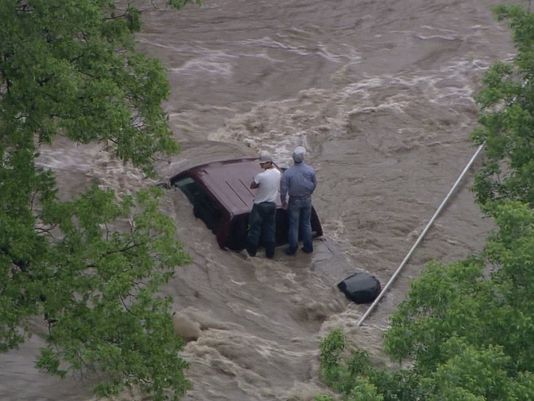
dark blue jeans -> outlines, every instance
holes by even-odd
[[[247,238],[247,243],[246,247],[247,251],[251,256],[255,256],[261,239],[265,249],[266,257],[271,258],[274,256],[275,242],[275,230],[276,204],[273,202],[262,202],[264,203],[254,204],[249,216],[249,226]]]
[[[299,233],[303,244],[303,250],[309,253],[313,252],[311,220],[311,212],[312,206],[311,197],[301,198],[295,198],[289,197],[288,208],[289,229],[288,236],[289,244],[288,253],[295,253],[298,247]]]

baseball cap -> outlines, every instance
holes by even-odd
[[[297,146],[293,152],[293,156],[292,154],[293,160],[297,163],[299,163],[303,161],[304,160],[304,156],[306,152],[306,149],[302,146]]]
[[[259,156],[260,163],[272,162],[273,160],[271,154],[267,151],[261,151],[260,154],[260,158]]]

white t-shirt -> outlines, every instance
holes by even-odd
[[[254,182],[260,186],[256,188],[256,193],[254,201],[256,204],[264,202],[277,202],[279,195],[279,190],[281,175],[280,171],[274,167],[257,174],[254,178]]]

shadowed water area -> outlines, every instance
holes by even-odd
[[[429,260],[452,261],[480,251],[492,226],[481,214],[473,201],[471,173],[451,200],[382,302],[361,328],[355,325],[367,306],[349,303],[334,285],[353,272],[367,269],[385,285],[476,149],[468,138],[476,124],[477,109],[473,99],[485,70],[495,61],[510,59],[513,54],[509,31],[492,18],[490,7],[500,2],[491,0],[320,0],[205,0],[202,7],[189,6],[178,12],[167,9],[161,1],[143,13],[144,29],[137,37],[139,50],[160,60],[167,69],[173,92],[164,106],[176,139],[182,143],[182,154],[157,164],[162,179],[197,163],[255,154],[261,149],[270,150],[279,165],[289,165],[292,148],[303,144],[308,150],[307,161],[317,169],[318,187],[313,199],[326,235],[315,241],[315,254],[287,257],[279,247],[274,260],[247,257],[219,249],[214,236],[192,213],[192,207],[182,193],[169,190],[163,205],[178,227],[178,235],[194,262],[180,269],[164,291],[173,297],[178,331],[197,339],[186,344],[183,355],[191,364],[187,374],[194,386],[184,399],[188,401],[308,400],[325,389],[318,378],[319,340],[333,327],[343,327],[352,342],[369,351],[377,361],[387,362],[381,352],[383,331],[387,328],[389,316],[402,301],[412,281]],[[42,150],[39,163],[56,171],[62,196],[66,200],[84,189],[93,180],[123,192],[154,184],[133,168],[121,164],[97,146],[77,145],[59,139],[53,146]],[[0,357],[0,401],[91,400],[90,383],[73,378],[58,380],[32,368],[40,341],[36,335],[27,344]]]

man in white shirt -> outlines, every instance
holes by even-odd
[[[253,206],[249,216],[249,224],[246,247],[247,251],[250,256],[255,256],[261,239],[265,248],[266,258],[274,258],[275,240],[276,202],[279,197],[279,192],[281,173],[273,164],[272,156],[266,151],[260,152],[260,166],[265,170],[256,175],[250,186],[251,189],[256,189],[255,197]]]

